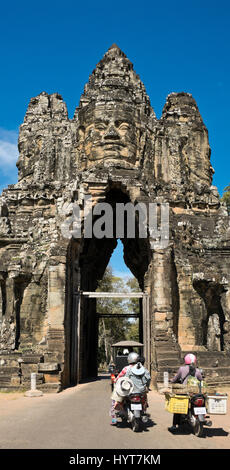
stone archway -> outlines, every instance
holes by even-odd
[[[96,238],[94,234],[92,238],[82,238],[81,242],[73,239],[69,244],[67,264],[66,307],[65,331],[66,341],[66,352],[68,356],[69,379],[70,383],[76,383],[89,377],[95,377],[97,373],[97,333],[98,329],[96,311],[96,299],[91,297],[82,296],[80,292],[94,292],[103,276],[112,254],[117,245],[116,230],[116,216],[115,211],[117,202],[127,204],[130,200],[128,194],[117,187],[110,185],[105,195],[105,201],[110,204],[114,211],[114,223],[113,227],[114,231],[113,238]],[[148,277],[148,271],[151,258],[149,243],[148,239],[141,239],[138,235],[138,224],[136,219],[136,234],[135,238],[129,238],[126,236],[121,239],[124,247],[124,259],[126,264],[138,281],[140,288],[144,293]],[[144,298],[141,307],[147,309],[146,300]],[[94,223],[99,218],[95,217]]]

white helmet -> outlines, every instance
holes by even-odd
[[[130,364],[137,363],[139,359],[139,355],[137,353],[133,352],[131,352],[128,356],[128,363]]]

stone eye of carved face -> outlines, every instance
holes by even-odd
[[[126,122],[119,123],[121,122],[116,122],[115,124],[117,128],[121,131],[127,131],[130,127],[130,125]]]
[[[103,133],[106,131],[110,129],[110,127],[114,127],[117,130],[122,132],[120,133],[123,133],[130,129],[130,127],[129,123],[125,122],[117,121],[113,122],[115,123],[107,121],[109,122],[101,122],[95,123],[94,129],[96,130],[94,131],[100,131],[98,132]]]
[[[101,122],[102,123],[96,123],[95,126],[95,130],[99,131],[103,131],[102,132],[106,130],[107,126],[106,124]]]

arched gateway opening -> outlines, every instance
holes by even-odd
[[[141,291],[135,294],[101,293],[95,292],[98,286],[98,282],[102,279],[111,256],[117,245],[116,203],[126,204],[131,202],[127,194],[118,188],[111,188],[106,194],[105,200],[113,208],[113,234],[111,238],[106,237],[97,238],[93,232],[92,238],[82,238],[81,242],[73,239],[69,245],[67,264],[65,333],[67,367],[70,384],[75,384],[83,380],[97,376],[98,321],[97,308],[97,299],[103,297],[113,297],[128,298],[128,295],[138,298],[140,303],[139,319],[140,323],[140,340],[144,342],[145,348],[145,355],[149,356],[150,350],[149,344],[150,336],[148,319],[149,315],[148,295],[145,289],[148,276],[148,269],[150,261],[150,250],[148,238],[139,238],[139,221],[138,211],[135,211],[135,237],[130,239],[127,235],[127,215],[124,219],[124,237],[120,238],[124,248],[124,260],[127,266],[138,281]],[[93,223],[100,219],[98,215],[93,218]]]

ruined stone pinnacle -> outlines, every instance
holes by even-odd
[[[108,50],[114,49],[118,49],[116,50],[121,51],[121,48],[120,50],[119,45],[118,47],[116,43],[113,43]]]

